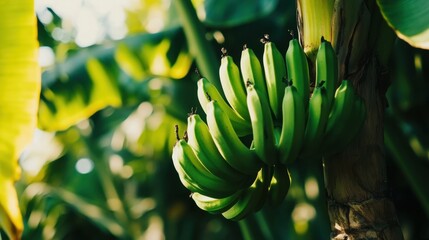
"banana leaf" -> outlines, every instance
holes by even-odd
[[[162,78],[181,79],[187,75],[192,63],[192,58],[188,53],[183,33],[180,28],[175,28],[154,34],[140,34],[131,36],[119,41],[78,50],[75,54],[69,57],[63,63],[58,63],[52,68],[43,73],[43,84],[40,105],[38,127],[46,131],[59,131],[64,130],[91,116],[96,112],[109,106],[114,107],[127,106],[141,102],[148,93],[146,80],[154,78]]]
[[[251,1],[247,0],[238,2],[236,1],[222,1],[208,0],[204,2],[205,16],[204,22],[210,25],[215,26],[230,27],[239,25],[247,23],[266,16],[272,13],[276,8],[278,4],[279,0],[265,0]]]
[[[40,69],[37,60],[38,47],[36,21],[33,0],[8,1],[0,1],[0,14],[3,18],[0,22],[0,31],[2,35],[0,39],[0,226],[11,239],[19,239],[23,229],[23,224],[14,183],[20,177],[20,169],[18,165],[18,157],[32,138],[32,133],[35,128],[40,90]]]
[[[377,1],[383,16],[389,24],[395,31],[398,37],[404,40],[414,47],[429,49],[429,1],[425,0],[379,0]]]

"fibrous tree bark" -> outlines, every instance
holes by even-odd
[[[324,159],[325,181],[328,203],[328,209],[331,222],[332,239],[403,239],[393,203],[389,196],[386,174],[383,140],[383,121],[385,104],[378,85],[381,78],[375,59],[371,58],[359,72],[349,76],[349,79],[358,84],[358,91],[365,100],[367,112],[367,119],[360,134],[354,142],[346,149],[337,154]]]
[[[394,206],[390,196],[386,174],[383,132],[384,112],[387,105],[385,98],[385,94],[388,84],[388,73],[385,67],[390,47],[393,41],[393,35],[382,19],[375,1],[365,0],[352,1],[338,0],[334,1],[324,0],[332,9],[332,17],[329,21],[331,35],[325,38],[331,39],[336,50],[339,62],[339,80],[348,79],[352,82],[360,96],[364,99],[366,108],[366,120],[358,136],[348,147],[331,156],[326,156],[323,160],[328,209],[331,225],[331,239],[403,239],[403,237]],[[310,25],[305,23],[307,14],[300,5],[311,0],[298,0],[298,29],[300,40],[304,47],[312,44],[305,41],[309,38],[304,34],[312,31],[303,31],[302,27]],[[309,53],[315,52],[310,49]]]

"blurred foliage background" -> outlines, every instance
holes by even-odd
[[[39,115],[39,129],[35,134],[33,143],[23,154],[20,161],[24,174],[17,185],[25,226],[23,239],[283,239],[327,239],[330,231],[324,197],[323,170],[320,161],[297,162],[291,169],[292,186],[285,202],[278,208],[265,207],[262,211],[239,223],[228,221],[219,216],[207,214],[196,207],[185,188],[179,182],[171,161],[171,150],[175,141],[174,124],[184,130],[187,114],[193,107],[197,109],[195,62],[190,53],[180,19],[171,0],[103,0],[38,0],[36,6],[38,19],[40,48],[40,61],[44,70]],[[387,95],[389,105],[386,116],[386,155],[391,196],[394,200],[406,239],[429,239],[429,190],[425,185],[429,180],[429,93],[429,51],[414,48],[401,40],[397,40],[390,63],[391,85]],[[288,30],[296,30],[295,1],[261,0],[232,1],[194,0],[193,4],[206,29],[206,35],[215,50],[220,62],[220,47],[226,47],[233,58],[238,59],[244,44],[253,49],[258,56],[262,56],[263,45],[258,41],[266,32],[284,54],[290,37]]]

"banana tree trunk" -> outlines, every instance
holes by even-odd
[[[367,113],[367,119],[357,138],[347,148],[342,150],[337,154],[327,157],[323,160],[328,209],[331,226],[331,239],[403,239],[393,202],[389,197],[384,148],[383,133],[384,112],[386,107],[385,92],[388,85],[388,78],[384,66],[392,39],[387,27],[382,20],[375,1],[368,1],[322,0],[324,7],[331,9],[320,15],[316,9],[310,10],[309,6],[314,2],[321,5],[320,0],[298,0],[298,30],[301,43],[307,47],[306,51],[311,59],[314,54],[314,40],[322,36],[310,36],[312,31],[308,29],[304,30],[304,26],[312,26],[307,22],[318,18],[318,24],[329,25],[320,29],[326,29],[324,38],[331,40],[337,52],[339,63],[339,73],[340,79],[348,79],[352,81],[359,94],[364,99]],[[330,13],[332,18],[324,22],[318,15],[327,17]],[[316,34],[321,34],[319,30]]]
[[[338,154],[324,159],[325,184],[328,202],[328,209],[331,223],[332,239],[403,239],[393,203],[389,197],[388,186],[386,176],[385,158],[383,142],[383,123],[385,103],[384,96],[378,86],[381,77],[379,73],[375,59],[370,59],[359,72],[349,77],[354,83],[358,83],[359,92],[366,102],[367,120],[358,138],[346,149]]]

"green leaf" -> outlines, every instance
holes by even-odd
[[[59,130],[65,130],[70,126],[90,116],[97,111],[108,106],[112,106],[116,107],[121,105],[121,100],[119,91],[113,78],[109,71],[98,59],[89,57],[88,58],[83,68],[78,70],[71,75],[72,79],[69,81],[58,82],[50,88],[44,88],[42,95],[42,100],[39,111],[39,128],[50,131]]]
[[[10,239],[19,239],[23,229],[22,217],[19,209],[17,195],[14,186],[14,181],[20,177],[20,171],[17,160],[22,151],[32,138],[32,133],[36,125],[36,118],[40,89],[40,69],[37,60],[38,47],[36,21],[34,10],[34,2],[30,0],[22,0],[20,1],[0,1],[0,14],[3,18],[0,22],[0,30],[1,34],[0,41],[0,167],[0,227],[4,229]]]
[[[105,206],[101,207],[90,203],[83,198],[70,191],[66,190],[62,188],[53,187],[44,183],[33,183],[26,188],[25,194],[29,194],[28,198],[41,197],[45,197],[52,196],[57,198],[65,203],[72,208],[77,212],[83,216],[87,218],[95,224],[104,230],[110,232],[112,235],[123,238],[126,234],[124,226],[120,225],[117,220],[113,218],[112,214],[106,211]]]
[[[206,12],[206,16],[204,22],[210,25],[217,26],[230,27],[235,26],[249,22],[263,17],[268,15],[273,12],[278,4],[278,0],[255,0],[257,1],[249,0],[237,1],[221,0],[223,1],[215,0],[208,0],[204,2],[204,7]]]
[[[186,44],[183,33],[179,27],[155,34],[145,34],[130,36],[120,41],[107,45],[102,45],[79,50],[75,54],[53,68],[43,73],[43,86],[39,114],[39,128],[48,131],[57,131],[66,129],[82,120],[87,119],[96,112],[109,106],[118,107],[125,105],[130,101],[133,105],[142,98],[147,87],[145,80],[155,77],[164,77],[176,79],[181,79],[188,73],[193,60],[186,49]]]
[[[391,156],[403,174],[405,182],[407,181],[417,198],[420,202],[425,213],[429,218],[429,191],[426,184],[429,178],[427,174],[429,169],[428,164],[424,161],[427,159],[420,159],[410,146],[410,141],[408,137],[401,128],[398,119],[393,115],[391,111],[387,111],[386,118],[384,124],[385,128],[384,133],[385,145]]]
[[[429,49],[429,1],[425,0],[377,0],[383,16],[389,24],[395,31],[398,37],[404,40],[414,47]]]

